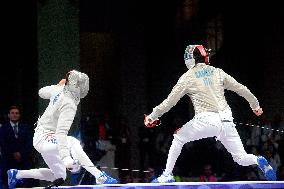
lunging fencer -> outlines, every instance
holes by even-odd
[[[87,155],[80,144],[79,140],[71,136],[67,136],[73,122],[80,100],[86,96],[89,90],[89,78],[86,74],[76,70],[72,70],[66,74],[65,79],[62,79],[58,84],[44,87],[39,90],[39,96],[44,99],[50,99],[49,104],[43,114],[38,120],[33,137],[33,147],[40,153],[48,167],[49,168],[44,168],[24,170],[11,169],[7,171],[8,177],[8,184],[10,189],[15,188],[18,181],[25,178],[32,178],[54,182],[60,180],[64,181],[66,178],[66,169],[72,172],[77,172],[82,167],[96,177],[96,184],[113,184],[117,183],[117,180],[109,176],[105,173],[96,168]]]
[[[175,132],[173,141],[169,150],[166,167],[162,174],[157,178],[152,180],[153,183],[166,183],[175,181],[172,173],[175,163],[181,152],[182,148],[185,143],[209,137],[214,137],[222,143],[227,150],[232,156],[234,161],[243,166],[247,166],[256,164],[261,169],[267,180],[276,181],[276,173],[263,156],[256,156],[252,154],[247,154],[234,124],[231,110],[225,98],[224,93],[225,90],[230,90],[245,98],[253,112],[259,117],[263,112],[256,97],[251,92],[247,87],[241,84],[221,69],[209,65],[209,52],[201,45],[189,45],[185,51],[184,58],[188,71],[181,76],[169,95],[161,104],[155,107],[149,115],[145,116],[144,122],[147,127],[152,127],[156,125],[160,117],[171,109],[184,95],[188,95],[192,101],[194,107],[195,113],[194,117],[188,122]]]

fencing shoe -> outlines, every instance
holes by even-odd
[[[7,171],[8,179],[8,183],[9,189],[13,189],[15,188],[17,183],[17,182],[20,180],[16,178],[16,176],[18,172],[18,170],[16,169],[10,169]]]
[[[170,183],[175,182],[175,180],[172,174],[165,175],[164,173],[157,178],[152,180],[151,183]]]
[[[258,156],[257,159],[258,166],[264,174],[264,176],[265,176],[267,180],[272,181],[276,181],[276,174],[272,167],[269,164],[266,159],[262,156]]]
[[[103,170],[101,174],[99,177],[99,178],[96,179],[96,184],[114,184],[118,183],[118,181],[105,173]]]

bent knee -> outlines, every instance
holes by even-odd
[[[53,172],[55,178],[53,179],[55,180],[61,178],[64,180],[66,180],[67,176],[67,175],[66,171],[61,170],[57,170],[56,172],[57,173]]]

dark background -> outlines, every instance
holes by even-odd
[[[1,115],[7,113],[9,105],[20,105],[23,110],[24,117],[29,121],[33,122],[37,114],[37,85],[38,81],[37,60],[37,20],[36,1],[34,0],[24,2],[21,1],[17,2],[6,1],[1,5],[2,9],[1,14],[1,69],[0,80],[2,85],[0,95],[0,109]]]
[[[271,112],[273,108],[284,109],[277,106],[277,99],[283,99],[280,89],[282,89],[283,72],[283,16],[278,3],[266,3],[239,1],[235,2],[229,2],[221,0],[215,1],[199,0],[198,5],[198,11],[188,24],[189,26],[178,25],[179,19],[177,15],[178,10],[182,8],[182,1],[175,1],[167,2],[159,0],[154,2],[142,1],[113,1],[109,0],[103,1],[84,0],[80,1],[70,1],[80,8],[80,32],[89,31],[93,32],[114,33],[118,36],[131,36],[129,40],[135,41],[135,35],[138,41],[143,41],[143,49],[146,68],[147,91],[149,110],[166,96],[178,78],[186,69],[182,62],[184,48],[190,43],[205,43],[204,22],[218,14],[223,18],[223,43],[211,63],[222,68],[248,87],[258,96],[264,107],[268,106]],[[2,84],[1,95],[1,112],[5,112],[8,106],[14,103],[20,103],[30,121],[37,115],[36,108],[29,107],[37,107],[37,38],[37,3],[47,2],[33,0],[26,2],[3,2],[2,23],[1,52],[2,58],[0,79]],[[150,83],[162,83],[163,91]],[[151,96],[161,96],[156,103]],[[277,92],[274,97],[270,95],[273,89]],[[235,114],[239,114],[236,109]]]

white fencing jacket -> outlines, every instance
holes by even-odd
[[[49,99],[50,101],[48,106],[41,117],[39,118],[38,123],[38,127],[42,127],[43,129],[55,132],[59,153],[61,159],[66,158],[64,157],[71,156],[67,146],[67,135],[73,122],[74,118],[76,114],[78,104],[79,104],[78,98],[73,98],[71,93],[65,90],[64,86],[54,85],[44,87],[39,90],[39,96],[44,99]]]

